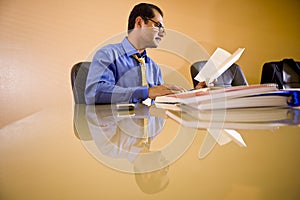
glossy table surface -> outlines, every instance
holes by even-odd
[[[242,126],[236,125],[228,128],[224,122],[224,129],[213,127],[214,122],[208,123],[207,127],[197,128],[184,126],[168,116],[165,110],[154,107],[139,105],[132,111],[117,111],[113,105],[99,105],[95,106],[75,105],[69,105],[58,107],[48,108],[2,128],[0,132],[0,199],[6,200],[15,199],[29,200],[68,199],[193,199],[300,199],[300,144],[299,110],[285,109],[282,113],[287,113],[287,119],[273,122],[261,122],[259,127],[252,123]]]

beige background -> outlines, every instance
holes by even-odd
[[[51,1],[29,0],[0,0],[0,62],[1,66],[0,81],[0,107],[1,111],[0,120],[0,128],[39,111],[48,106],[62,106],[68,104],[72,106],[73,102],[70,84],[70,69],[73,64],[82,60],[86,60],[99,44],[115,35],[119,34],[125,31],[127,27],[127,20],[130,10],[138,1],[111,0],[107,1],[93,0],[80,1],[76,0],[55,0]],[[246,47],[245,51],[238,63],[242,68],[250,84],[260,83],[261,68],[264,62],[286,58],[293,58],[300,61],[300,15],[298,11],[300,2],[296,0],[277,1],[271,0],[231,0],[227,1],[217,0],[160,0],[154,0],[150,2],[156,4],[165,12],[164,20],[166,28],[177,31],[191,38],[201,45],[211,54],[218,46],[232,52],[239,47]],[[153,58],[160,64],[168,61],[167,65],[171,66],[191,83],[189,75],[189,63],[162,53],[153,52]]]

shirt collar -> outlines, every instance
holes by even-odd
[[[139,53],[129,41],[127,37],[125,37],[122,42],[122,45],[125,51],[128,56],[131,56],[135,54],[141,55]],[[147,58],[147,54],[146,49],[142,54],[142,55],[140,56],[145,57]]]

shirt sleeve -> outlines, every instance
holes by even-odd
[[[86,84],[85,94],[86,104],[104,104],[125,102],[134,103],[140,102],[148,98],[148,87],[144,86],[135,86],[129,87],[122,85],[117,84],[116,76],[117,68],[115,60],[116,60],[110,50],[105,48],[100,50],[96,53],[90,66]],[[128,83],[133,80],[126,80]]]

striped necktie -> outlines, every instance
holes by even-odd
[[[133,56],[140,64],[141,62],[141,66],[142,82],[142,86],[148,86],[148,84],[146,76],[146,69],[145,58],[143,57],[139,58],[135,53]]]
[[[145,58],[143,57],[139,58],[135,53],[133,56],[140,64],[141,62],[141,66],[142,82],[142,86],[148,86],[148,84],[146,76],[146,69]],[[143,143],[147,143],[148,140],[149,142],[148,131],[148,118],[144,118],[143,121],[143,140],[142,138]],[[147,100],[146,98],[145,102]]]

